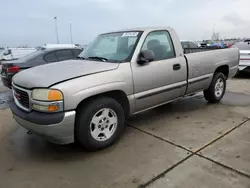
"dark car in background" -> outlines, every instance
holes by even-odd
[[[19,59],[11,61],[2,62],[1,78],[3,83],[6,87],[11,88],[12,77],[17,73],[20,71],[33,67],[50,63],[53,63],[66,60],[75,59],[82,51],[82,49],[78,48],[57,48],[55,49],[42,49],[32,53]]]
[[[190,41],[186,41],[182,40],[181,43],[183,49],[195,48],[199,48],[198,44],[194,43],[196,42]]]

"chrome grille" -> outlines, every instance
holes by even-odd
[[[17,105],[18,106],[23,109],[27,111],[31,110],[30,109],[30,102],[29,91],[21,88],[14,85],[12,85],[13,93],[14,98]]]

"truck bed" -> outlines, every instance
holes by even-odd
[[[193,53],[201,52],[215,50],[222,50],[219,48],[184,48],[184,54],[188,54]]]
[[[203,48],[205,49],[200,48],[202,49],[196,49],[196,51],[194,49],[190,49],[189,53],[186,53],[185,56],[187,63],[188,71],[188,75],[187,77],[189,85],[188,84],[187,94],[191,92],[192,91],[203,90],[209,87],[210,84],[212,80],[216,67],[222,66],[224,65],[228,67],[229,69],[228,75],[225,75],[229,78],[230,78],[235,75],[236,72],[238,68],[239,56],[239,54],[238,49],[234,48],[217,49],[209,48],[211,49]],[[196,52],[200,52],[198,53],[194,53]]]

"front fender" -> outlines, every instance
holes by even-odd
[[[64,98],[65,104],[64,102],[65,110],[77,109],[75,108],[84,100],[90,97],[104,93],[112,91],[118,91],[116,90],[122,91],[128,96],[132,94],[132,92],[128,92],[127,88],[128,86],[126,82],[111,82],[113,83],[108,83],[94,86],[80,90],[79,90],[76,92],[70,97],[71,96],[65,96],[65,100]]]

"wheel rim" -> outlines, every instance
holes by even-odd
[[[91,135],[95,140],[100,141],[105,141],[112,137],[115,131],[116,131],[118,120],[117,115],[112,109],[106,108],[102,108],[104,109],[99,110],[93,117],[90,124],[90,131]]]
[[[221,97],[224,91],[224,81],[220,78],[216,81],[215,88],[215,95],[217,98]]]

